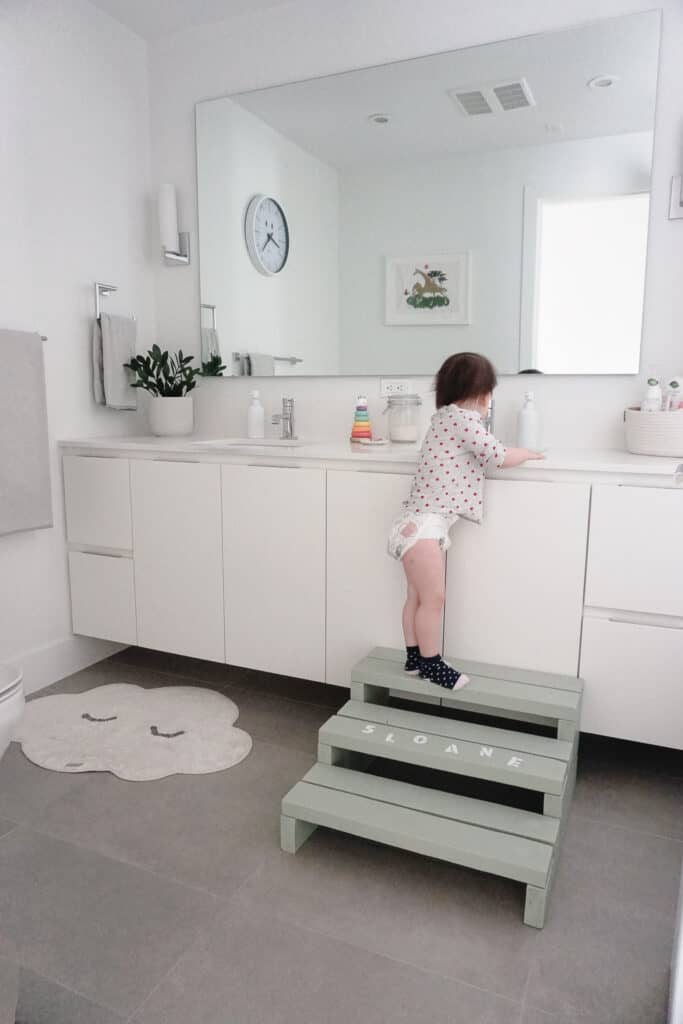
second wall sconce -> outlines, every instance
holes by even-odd
[[[164,184],[160,186],[158,201],[160,234],[163,258],[165,263],[170,266],[185,265],[190,265],[190,237],[189,232],[178,232],[178,224],[176,190],[174,184]]]

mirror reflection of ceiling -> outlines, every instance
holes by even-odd
[[[452,351],[473,350],[487,354],[502,375],[527,370],[573,374],[638,373],[645,280],[648,204],[634,205],[631,228],[616,230],[607,200],[649,195],[661,16],[653,11],[208,101],[197,105],[197,150],[202,343],[204,353],[220,351],[229,374],[430,376]],[[543,225],[553,212],[587,200],[600,202],[600,233],[584,215],[587,234],[577,233],[571,211],[549,234]],[[281,272],[269,277],[258,250],[289,247]],[[276,200],[266,209],[253,207],[259,194]]]
[[[473,150],[539,144],[652,130],[654,116],[659,28],[659,16],[648,13],[593,23],[579,28],[504,41],[239,95],[234,100],[322,161],[339,169],[374,163],[393,163],[451,155]],[[467,117],[450,94],[491,88],[524,79],[535,101],[532,109],[503,111],[498,104],[492,112]],[[588,87],[589,82],[606,74],[614,79],[614,87]],[[367,119],[376,112],[390,115],[388,124],[379,125]]]

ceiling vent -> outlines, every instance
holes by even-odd
[[[449,96],[464,115],[470,117],[485,114],[507,112],[535,106],[535,101],[527,81],[523,77],[513,80],[461,87],[449,91]]]

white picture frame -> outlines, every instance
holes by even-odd
[[[468,325],[471,321],[471,252],[459,252],[421,255],[416,258],[386,256],[385,261],[385,324],[418,326],[435,325]]]

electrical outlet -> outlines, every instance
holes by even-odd
[[[383,397],[405,394],[413,394],[413,389],[412,380],[404,379],[387,378],[380,381],[380,395]]]

